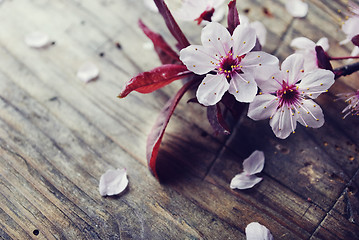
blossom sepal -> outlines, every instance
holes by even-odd
[[[233,34],[234,29],[240,24],[239,16],[238,11],[236,7],[236,0],[232,0],[228,5],[228,15],[227,19],[228,25],[228,31],[231,33],[229,34]]]
[[[224,119],[221,109],[219,104],[217,104],[213,106],[209,106],[207,109],[207,117],[209,121],[210,124],[215,132],[216,135],[221,134],[229,135],[230,134],[230,130],[227,124]]]
[[[357,46],[359,46],[359,33],[358,35],[354,36],[351,41],[352,41],[353,44]]]
[[[135,91],[142,93],[149,93],[167,85],[176,80],[181,79],[185,77],[194,74],[187,70],[186,66],[182,65],[174,64],[166,64],[147,72],[143,72],[133,78],[129,81],[127,83],[124,88],[118,96],[119,98],[123,98],[127,96],[130,92]]]
[[[333,71],[333,68],[330,62],[330,58],[327,53],[326,53],[322,47],[323,46],[316,46],[315,49],[317,57],[317,63],[319,68],[328,70]]]

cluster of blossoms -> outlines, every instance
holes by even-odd
[[[186,91],[192,88],[196,88],[196,99],[192,100],[206,107],[209,122],[216,133],[230,134],[230,130],[225,121],[222,110],[223,106],[235,116],[243,112],[242,104],[249,103],[247,116],[254,120],[270,119],[269,123],[276,137],[283,139],[294,133],[298,122],[305,127],[320,128],[324,123],[324,116],[320,106],[313,101],[319,95],[328,91],[338,77],[346,75],[359,70],[359,64],[333,70],[330,61],[345,59],[331,57],[325,52],[329,49],[328,39],[322,38],[316,43],[309,39],[302,37],[293,40],[291,46],[296,48],[296,52],[285,59],[279,69],[279,62],[278,58],[261,50],[261,46],[265,43],[265,27],[258,22],[250,23],[248,19],[238,14],[235,0],[229,2],[228,7],[227,28],[214,20],[215,12],[221,11],[224,1],[203,0],[199,1],[184,0],[182,6],[173,17],[163,0],[153,0],[159,12],[163,17],[169,30],[177,41],[177,46],[179,54],[170,47],[160,35],[150,30],[140,21],[140,26],[144,32],[152,41],[155,49],[163,65],[147,72],[141,73],[130,80],[119,95],[122,99],[132,91],[147,93],[154,91],[170,83],[175,80],[187,78],[186,84],[167,103],[161,112],[147,140],[147,160],[151,171],[157,178],[156,165],[156,158],[163,135],[170,118],[177,104]],[[204,26],[201,35],[201,45],[191,45],[175,21],[175,17],[185,20],[195,21]],[[354,55],[358,45],[359,8],[351,4],[353,16],[344,23],[343,30],[347,34],[347,39],[341,43],[351,41],[355,44]],[[304,17],[309,7],[301,1],[288,1],[286,7],[293,16]],[[347,96],[348,107],[342,111],[347,114],[359,114],[359,90],[354,94],[340,96]],[[240,177],[247,179],[252,178],[258,180],[255,176],[244,173]]]

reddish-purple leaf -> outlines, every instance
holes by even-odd
[[[121,92],[118,97],[123,98],[127,96],[130,92],[135,91],[142,93],[149,93],[154,91],[174,81],[185,77],[194,74],[188,70],[185,65],[173,64],[167,64],[156,68],[148,72],[143,72],[133,78],[129,81],[127,83],[124,88]]]
[[[185,84],[177,93],[177,94],[167,101],[166,105],[162,109],[147,139],[146,152],[146,156],[149,168],[152,174],[158,179],[156,168],[156,162],[158,153],[160,146],[165,130],[172,115],[178,103],[186,91],[192,87],[196,83],[197,79],[193,79]]]
[[[189,42],[178,25],[168,8],[164,1],[165,0],[154,0],[155,3],[167,26],[167,27],[173,36],[178,42],[178,46],[180,50],[181,49],[185,48],[191,44]]]
[[[162,36],[152,31],[140,20],[139,21],[139,25],[140,27],[149,39],[153,42],[154,48],[160,59],[162,63],[163,64],[167,64],[180,63],[180,60],[178,54],[174,51],[172,49],[162,37]]]
[[[352,41],[353,44],[357,46],[359,46],[359,33],[358,35],[354,36],[351,41]]]
[[[219,104],[218,104],[211,106],[207,107],[207,117],[209,121],[210,125],[211,125],[215,132],[215,134],[223,134],[227,135],[230,134],[230,130],[228,126],[223,117],[222,112],[220,108]]]
[[[228,9],[229,8],[227,20],[228,24],[228,30],[232,35],[234,30],[240,23],[238,12],[236,6],[236,0],[232,0],[228,5]]]
[[[330,61],[330,57],[328,55],[321,46],[316,46],[315,48],[317,57],[317,61],[318,65],[319,68],[328,70],[333,71],[332,65],[331,65]]]

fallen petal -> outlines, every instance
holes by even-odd
[[[234,188],[241,189],[246,189],[251,188],[262,180],[262,178],[257,177],[254,175],[247,175],[247,173],[245,172],[241,172],[243,173],[238,174],[231,180],[230,187],[232,189],[236,189]]]
[[[77,75],[78,79],[79,79],[85,82],[88,82],[98,77],[99,73],[99,69],[98,68],[94,63],[90,62],[85,62],[87,63],[82,64],[78,70]]]
[[[257,222],[253,222],[249,224],[248,224],[245,230],[247,240],[273,240],[273,237],[269,230],[264,226],[260,224]]]
[[[260,172],[263,170],[265,158],[264,155],[265,154],[261,151],[256,150],[246,159],[244,160],[243,164],[243,168],[246,173],[250,175],[252,175]]]
[[[116,170],[108,170],[101,176],[99,184],[99,191],[102,197],[103,196],[110,196],[119,194],[125,190],[128,184],[127,174],[126,169],[118,169]]]
[[[38,48],[42,48],[48,46],[50,42],[48,35],[44,33],[40,32],[33,32],[25,36],[25,42],[29,47]]]

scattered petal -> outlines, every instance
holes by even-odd
[[[29,46],[35,48],[42,48],[48,46],[50,43],[49,37],[47,34],[40,32],[33,32],[25,36],[25,43]]]
[[[297,17],[299,18],[304,17],[307,15],[308,11],[308,4],[304,2],[301,0],[287,0],[286,3],[286,9],[293,17]]]
[[[262,180],[262,178],[257,177],[254,175],[247,175],[246,172],[241,172],[243,173],[238,174],[231,180],[230,187],[231,189],[235,189],[235,188],[243,190],[243,189],[247,189],[251,188]]]
[[[243,164],[243,168],[246,173],[250,175],[252,175],[260,172],[263,170],[265,157],[264,158],[264,153],[261,151],[256,150],[246,159],[244,160]]]
[[[119,194],[125,190],[128,184],[127,174],[126,169],[118,169],[116,170],[108,170],[101,176],[99,186],[99,191],[102,197],[103,196],[110,196]]]
[[[273,237],[269,230],[264,226],[260,224],[257,222],[253,222],[249,224],[248,224],[245,230],[247,240],[273,240]]]
[[[94,63],[90,62],[86,62],[80,66],[78,70],[77,75],[78,79],[87,83],[88,82],[97,78],[99,74],[99,70],[97,66]]]

